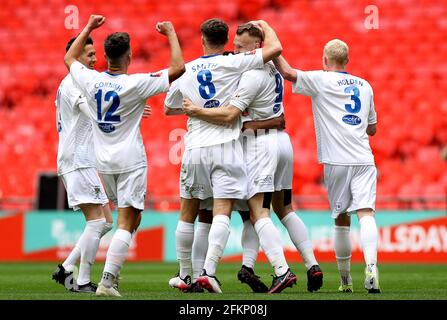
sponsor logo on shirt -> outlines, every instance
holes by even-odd
[[[98,127],[105,133],[109,133],[114,132],[116,128],[115,127],[113,124],[107,123],[98,123]]]
[[[161,71],[156,73],[151,73],[150,76],[153,77],[161,77],[162,76],[162,72]]]
[[[218,100],[211,100],[207,101],[204,105],[204,108],[214,108],[219,107],[220,103]]]
[[[355,125],[359,125],[361,123],[361,119],[358,116],[349,114],[344,116],[343,115],[342,121],[346,123],[347,124],[355,126]]]

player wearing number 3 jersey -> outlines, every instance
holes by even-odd
[[[335,235],[334,246],[341,279],[340,291],[352,292],[352,280],[350,274],[351,247],[349,238],[350,220],[350,213],[356,212],[360,222],[360,240],[366,265],[364,286],[371,294],[380,292],[377,264],[377,251],[378,233],[374,216],[376,192],[376,170],[373,156],[369,143],[368,135],[374,135],[376,131],[376,115],[373,99],[373,90],[367,81],[347,73],[345,69],[348,59],[348,46],[343,41],[336,39],[328,42],[324,47],[323,62],[324,71],[312,71],[306,72],[292,69],[282,56],[274,60],[276,66],[286,80],[293,81],[293,92],[312,97],[312,107],[315,125],[319,162],[324,164],[324,180],[327,187],[332,216],[335,220]]]
[[[104,45],[105,52],[108,63],[108,71],[101,73],[86,68],[76,60],[90,32],[105,23],[105,17],[92,15],[88,23],[65,56],[65,63],[74,81],[80,88],[87,100],[90,111],[90,117],[94,119],[93,134],[98,171],[102,176],[107,195],[118,209],[118,228],[113,237],[108,251],[102,279],[96,292],[97,295],[120,296],[119,292],[112,286],[126,258],[133,233],[136,229],[143,209],[146,190],[146,155],[139,127],[146,101],[149,97],[168,90],[169,84],[184,73],[184,64],[181,51],[175,31],[170,22],[157,23],[156,30],[168,38],[171,51],[170,68],[156,73],[150,73],[127,75],[127,70],[131,60],[130,38],[127,33],[113,33],[106,38]]]

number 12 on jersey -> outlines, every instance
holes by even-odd
[[[95,97],[97,104],[97,121],[100,122],[121,122],[120,115],[114,115],[113,113],[116,111],[120,104],[120,100],[118,94],[114,91],[107,91],[104,97],[104,101],[107,102],[111,100],[109,99],[112,99],[112,103],[110,107],[107,111],[103,120],[102,109],[102,104],[103,92],[101,88],[95,95]]]

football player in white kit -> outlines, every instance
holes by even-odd
[[[86,219],[86,226],[82,235],[69,255],[63,263],[59,265],[53,275],[53,279],[68,289],[77,292],[95,293],[97,287],[90,279],[91,267],[95,260],[101,237],[111,230],[113,221],[105,192],[97,172],[96,167],[93,142],[92,123],[88,115],[88,106],[85,98],[74,83],[69,73],[61,83],[58,90],[56,102],[56,123],[59,136],[57,163],[57,171],[66,188],[69,207],[76,211],[81,209]],[[93,70],[96,62],[96,52],[93,45],[93,41],[89,36],[81,53],[78,57],[78,61],[87,68]],[[80,258],[80,266],[76,284],[73,280],[73,271]],[[72,38],[66,45],[67,52],[76,38]]]
[[[286,132],[274,130],[264,131],[258,130],[256,134],[250,130],[245,130],[241,138],[248,138],[244,146],[244,151],[249,179],[249,205],[254,226],[242,216],[244,220],[244,224],[242,244],[243,248],[243,265],[238,274],[238,279],[242,282],[246,283],[257,293],[263,286],[253,270],[259,250],[259,241],[256,233],[259,233],[259,224],[265,216],[269,214],[270,200],[274,191],[274,209],[281,221],[287,229],[292,240],[305,262],[308,278],[308,291],[317,291],[322,285],[322,272],[314,256],[312,245],[306,228],[303,222],[294,212],[291,203],[291,195],[293,172],[293,151],[289,136]],[[186,104],[184,108],[187,115],[195,116],[203,120],[218,123],[232,123],[244,112],[243,122],[258,121],[264,121],[276,118],[285,113],[282,102],[283,88],[283,79],[271,62],[264,65],[262,69],[251,70],[244,73],[240,81],[237,89],[229,105],[218,109],[205,109]],[[262,46],[262,33],[251,22],[238,27],[234,41],[235,53],[250,51]],[[253,195],[263,195],[263,203],[253,202]],[[274,278],[270,293],[275,286],[276,279]],[[261,247],[264,241],[260,235]]]
[[[101,26],[106,21],[103,16],[92,15],[88,23],[65,56],[64,61],[74,81],[80,88],[87,100],[91,118],[95,120],[93,127],[93,136],[95,143],[95,151],[98,169],[102,177],[107,195],[115,204],[118,209],[118,228],[113,237],[108,251],[102,278],[95,295],[120,296],[113,284],[126,258],[132,237],[132,233],[136,228],[143,209],[146,190],[147,169],[147,159],[140,131],[140,122],[146,101],[149,97],[168,90],[169,84],[185,72],[182,54],[174,28],[170,22],[161,22],[156,25],[157,31],[168,37],[171,53],[169,68],[155,73],[146,73],[127,75],[127,70],[131,60],[130,35],[121,32],[110,34],[104,42],[105,54],[108,64],[108,71],[100,73],[86,68],[75,59],[81,52],[85,42],[91,31]]]
[[[180,181],[181,205],[180,219],[176,231],[176,240],[177,256],[180,266],[179,275],[169,281],[170,286],[185,290],[191,288],[191,248],[194,236],[194,222],[199,208],[200,200],[214,197],[212,225],[209,232],[209,244],[202,274],[196,281],[204,288],[211,292],[221,292],[220,284],[215,275],[218,262],[222,255],[229,236],[229,225],[234,199],[246,199],[247,179],[243,157],[242,147],[239,140],[241,122],[235,122],[229,126],[217,125],[194,118],[188,118],[188,131],[185,137],[185,152],[183,157]],[[228,26],[220,19],[211,19],[204,22],[201,27],[203,51],[205,55],[187,64],[185,73],[171,88],[165,101],[166,113],[181,112],[183,98],[188,98],[196,105],[205,108],[215,108],[228,103],[243,72],[251,69],[262,68],[264,64],[280,54],[282,47],[273,30],[265,21],[258,22],[265,32],[265,48],[238,55],[224,56],[224,47],[228,40]]]
[[[312,97],[312,107],[314,118],[319,162],[324,165],[324,180],[327,187],[332,216],[335,220],[335,232],[334,247],[341,280],[339,291],[352,292],[353,288],[350,272],[351,245],[349,237],[351,213],[357,213],[360,226],[360,240],[366,265],[364,287],[371,293],[380,293],[379,278],[377,263],[378,232],[375,220],[376,179],[377,175],[373,154],[369,144],[368,135],[373,136],[376,132],[377,118],[374,105],[372,88],[367,81],[346,72],[349,48],[345,42],[335,39],[325,44],[322,58],[323,70],[305,72],[291,68],[283,56],[276,59],[275,64],[285,79],[293,82],[292,92]]]

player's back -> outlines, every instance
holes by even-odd
[[[322,163],[345,165],[363,165],[374,164],[374,160],[366,131],[367,125],[376,123],[376,114],[374,109],[373,94],[372,88],[366,80],[344,72],[335,72],[313,71],[306,72],[298,71],[297,80],[293,86],[294,92],[312,96],[312,104],[318,149],[318,159]]]
[[[272,62],[267,62],[262,69],[255,69],[247,71],[242,75],[238,88],[231,100],[231,104],[245,109],[242,121],[259,121],[266,120],[278,117],[284,113],[283,100],[283,78]]]
[[[90,115],[96,122],[93,128],[95,143],[95,149],[99,172],[108,174],[128,172],[146,166],[146,155],[140,131],[140,124],[146,100],[151,96],[168,90],[169,86],[168,74],[166,70],[150,74],[112,74],[105,72],[90,71],[81,75],[75,70],[81,66],[77,65],[71,71],[78,75],[75,80],[82,83],[81,87],[87,98],[90,109]]]
[[[204,56],[190,62],[185,65],[186,71],[178,81],[177,86],[183,97],[189,98],[193,104],[205,108],[215,108],[227,105],[236,89],[242,73],[248,70],[256,68],[261,68],[263,65],[262,50],[255,50],[244,54],[232,55],[218,55]],[[188,118],[188,132],[185,138],[185,145],[187,149],[215,145],[237,139],[240,133],[241,125],[239,120],[230,126],[215,125],[195,118]]]
[[[69,73],[62,81],[58,89],[56,101],[56,124],[59,136],[57,162],[58,174],[62,175],[80,168],[95,167],[95,158],[93,145],[92,128],[92,123],[88,116],[88,107],[85,98],[77,86],[73,83],[71,75]]]

